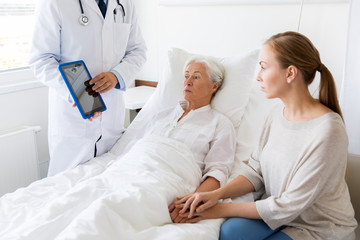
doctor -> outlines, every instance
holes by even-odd
[[[30,65],[36,77],[49,87],[49,144],[50,162],[48,174],[50,176],[74,167],[108,151],[122,134],[124,130],[124,107],[123,92],[132,81],[143,65],[146,59],[146,47],[140,31],[135,13],[134,5],[131,0],[86,0],[39,0],[37,11],[32,48],[30,56]],[[89,121],[83,119],[78,110],[73,105],[73,101],[58,69],[58,64],[77,60],[84,60],[93,78],[91,83],[95,83],[94,90],[101,93],[107,109],[103,114],[98,113]]]

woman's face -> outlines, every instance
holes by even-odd
[[[277,98],[281,97],[285,93],[288,86],[286,79],[287,75],[287,69],[283,69],[278,61],[274,52],[270,46],[266,44],[261,48],[259,59],[259,63],[261,68],[258,74],[257,79],[261,84],[261,90],[265,92],[267,98]]]
[[[193,62],[195,63],[190,63],[187,67],[185,71],[184,88],[183,92],[185,100],[189,102],[200,106],[204,106],[210,103],[211,98],[213,93],[215,92],[219,85],[219,83],[212,83],[208,75],[206,67],[203,63]]]

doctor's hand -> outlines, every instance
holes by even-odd
[[[102,115],[102,113],[100,112],[95,112],[93,116],[87,119],[87,120],[91,122],[98,117]],[[72,106],[73,108],[76,107],[76,105],[74,102]]]
[[[100,112],[95,112],[93,116],[87,119],[87,120],[91,122],[95,119],[102,115],[102,113]]]
[[[114,88],[118,82],[118,80],[114,73],[110,72],[103,72],[92,79],[89,81],[90,85],[93,85],[92,90],[101,94],[106,92]]]

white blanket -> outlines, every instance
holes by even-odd
[[[3,196],[0,200],[0,239],[34,239],[38,240],[67,239],[87,240],[96,239],[145,239],[189,239],[218,239],[218,232],[222,219],[202,221],[196,224],[172,224],[167,207],[175,198],[195,191],[201,180],[201,171],[193,159],[192,154],[186,145],[168,138],[152,136],[141,140],[124,156],[108,166],[114,158],[110,153],[74,169],[55,176],[38,181],[26,188],[20,189],[13,193]]]

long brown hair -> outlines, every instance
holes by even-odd
[[[321,75],[319,94],[319,101],[321,103],[340,115],[342,118],[342,113],[338,101],[335,82],[331,73],[325,65],[321,61],[319,52],[307,37],[299,33],[291,31],[277,34],[268,39],[265,43],[272,47],[278,60],[283,68],[286,68],[292,65],[298,68],[302,75],[307,85],[309,85],[313,82],[316,72],[319,71]]]

